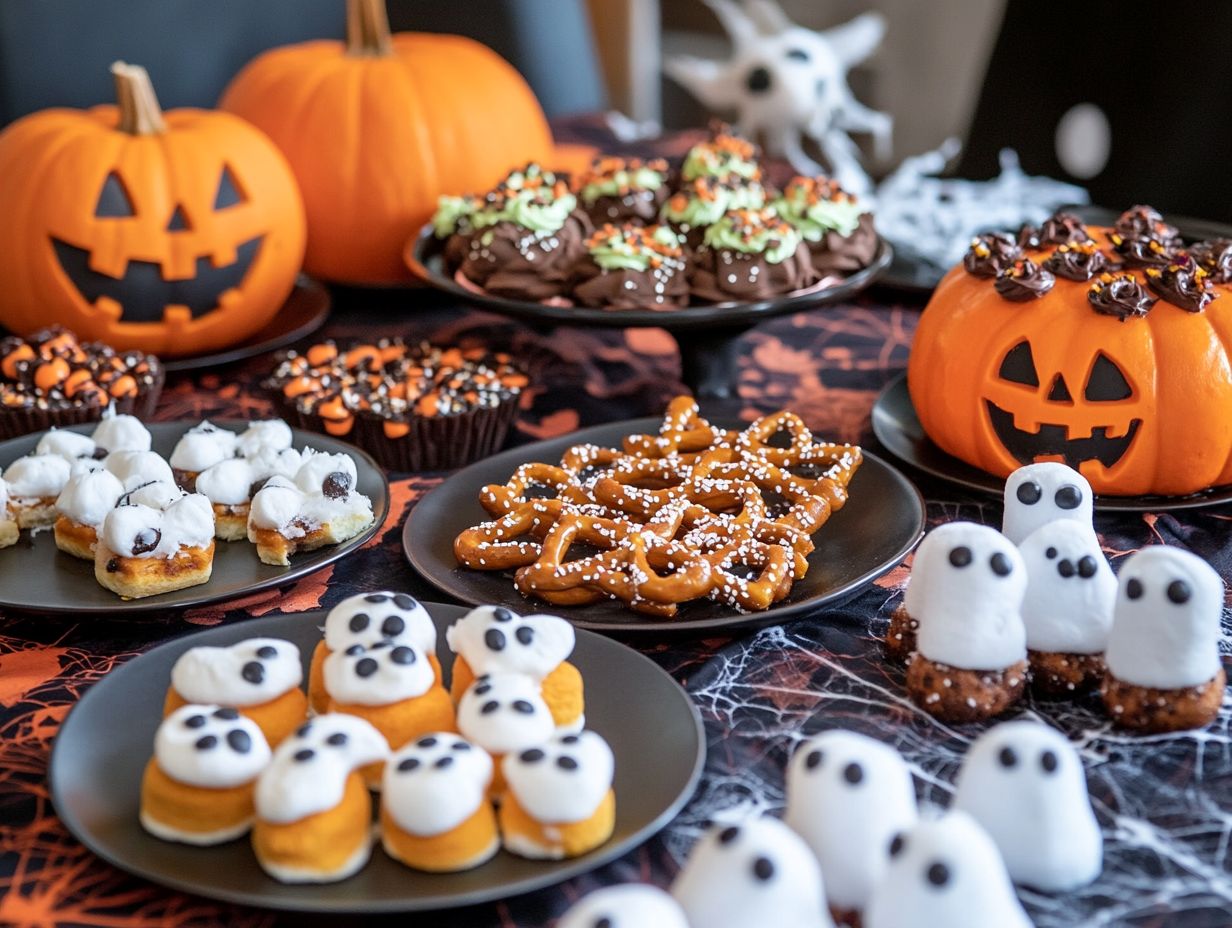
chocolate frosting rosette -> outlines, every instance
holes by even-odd
[[[577,200],[564,179],[535,164],[510,174],[500,186],[485,196],[482,207],[470,215],[469,220],[474,229],[460,271],[469,280],[493,293],[515,299],[542,300],[565,294],[577,262],[585,253],[585,240],[593,230],[589,220],[577,207]]]
[[[777,212],[799,232],[808,246],[813,266],[820,274],[855,271],[870,265],[877,249],[877,236],[870,213],[860,204],[855,196],[846,192],[834,181],[828,178],[796,176],[787,185],[783,193],[773,204]]]
[[[440,196],[432,221],[435,237],[439,240],[444,240],[444,255],[449,271],[456,271],[466,256],[474,229],[472,217],[483,205],[483,201],[478,197],[469,194],[462,196]]]
[[[770,208],[733,210],[706,230],[702,247],[697,250],[690,274],[691,291],[701,298],[718,302],[762,300],[810,286],[820,277],[811,264],[809,250],[799,232]]]
[[[689,289],[685,271],[686,264],[680,238],[669,227],[657,225],[647,226],[628,223],[622,225],[606,224],[587,240],[587,257],[580,263],[573,297],[579,304],[615,309],[669,309],[687,304]]]
[[[579,181],[579,195],[583,208],[596,227],[606,223],[640,222],[653,223],[657,219],[660,209],[668,194],[668,164],[663,158],[646,161],[634,158],[605,157],[596,160],[588,172]]]

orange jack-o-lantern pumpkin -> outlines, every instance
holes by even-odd
[[[270,50],[250,62],[228,86],[220,105],[263,129],[286,154],[300,183],[308,215],[309,239],[305,270],[326,279],[359,283],[382,283],[412,279],[401,253],[408,239],[429,220],[440,195],[483,191],[495,185],[511,167],[551,158],[553,151],[549,127],[533,92],[514,68],[485,46],[461,36],[408,33],[391,36],[383,0],[348,0],[347,42],[316,41]]]
[[[1082,471],[1098,493],[1113,495],[1186,494],[1232,481],[1232,287],[1204,280],[1210,302],[1198,311],[1158,297],[1145,267],[1116,266],[1124,257],[1106,246],[1102,248],[1109,269],[1086,280],[1067,279],[1059,273],[1038,298],[1014,286],[1014,271],[994,282],[992,272],[980,277],[959,266],[944,278],[922,315],[909,362],[908,379],[911,397],[925,431],[945,452],[1001,477],[1024,463],[1059,460]],[[1128,287],[1128,302],[1112,315],[1097,311],[1090,293],[1113,286]],[[1024,254],[1045,277],[1054,248],[1028,247]],[[1085,233],[1103,243],[1110,230],[1092,227]]]
[[[0,211],[0,323],[21,334],[58,322],[83,337],[169,356],[197,353],[239,342],[258,330],[276,314],[291,290],[303,256],[306,234],[302,203],[292,173],[276,147],[255,128],[229,113],[186,109],[161,112],[145,69],[120,63],[113,66],[119,105],[88,110],[53,109],[26,116],[0,134]]]

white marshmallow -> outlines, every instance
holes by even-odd
[[[1004,493],[1003,533],[1015,544],[1019,544],[1035,530],[1050,522],[1060,519],[1072,520],[1091,526],[1093,516],[1093,491],[1088,481],[1077,471],[1061,463],[1044,462],[1024,466],[1013,472],[1007,480]]]
[[[937,527],[924,564],[917,561],[913,571],[924,571],[926,588],[919,623],[918,652],[928,660],[966,670],[1002,670],[1026,658],[1025,632],[1020,612],[1027,583],[1026,569],[1019,551],[999,531],[970,522],[956,522]]]
[[[323,665],[324,686],[331,699],[340,704],[349,705],[383,706],[422,696],[428,692],[435,680],[434,671],[423,652],[411,642],[393,643],[379,640],[369,650],[356,643],[343,651],[332,651],[326,658]]]
[[[187,495],[173,482],[169,480],[156,480],[139,484],[122,496],[116,505],[122,506],[139,505],[160,510],[165,510],[173,503]]]
[[[348,489],[354,491],[357,480],[357,470],[353,459],[347,454],[335,454],[315,452],[307,448],[303,453],[301,465],[294,478],[296,484],[305,494],[320,493],[325,480],[331,473],[342,473],[350,478]]]
[[[257,478],[253,467],[247,460],[240,458],[229,458],[212,465],[199,473],[195,485],[196,491],[207,497],[211,503],[227,506],[235,506],[247,503],[250,498],[250,489]]]
[[[603,888],[591,893],[571,907],[557,923],[556,928],[594,928],[601,925],[611,928],[689,928],[684,912],[670,895],[654,886],[638,884],[627,884]]]
[[[463,695],[458,704],[457,720],[459,733],[496,756],[536,746],[548,740],[556,730],[549,708],[542,698],[538,683],[528,677],[511,674],[479,676]]]
[[[431,837],[450,831],[466,822],[488,800],[487,791],[493,776],[493,762],[487,752],[455,734],[431,733],[415,740],[394,753],[384,768],[381,803],[400,828],[413,835]]]
[[[614,771],[614,755],[606,741],[594,731],[582,731],[576,734],[558,734],[532,747],[504,755],[501,766],[509,791],[525,811],[541,824],[564,824],[584,821],[595,813],[612,786]]]
[[[91,437],[97,446],[112,454],[127,451],[149,451],[152,444],[151,434],[134,415],[122,415],[104,416],[95,429]]]
[[[888,848],[894,836],[912,827],[918,818],[916,798],[910,771],[895,749],[876,740],[852,732],[836,730],[821,734],[800,745],[790,762],[786,776],[787,806],[784,821],[805,839],[819,859],[830,904],[840,910],[862,910],[888,860]]]
[[[273,419],[250,422],[248,428],[238,436],[236,443],[236,452],[243,457],[252,457],[262,453],[276,453],[291,447],[293,438],[291,427],[282,419]]]
[[[189,649],[178,658],[171,671],[171,684],[176,693],[189,703],[216,704],[242,708],[262,704],[278,697],[301,684],[302,666],[298,648],[289,641],[272,638],[251,638],[227,647],[200,646]]]
[[[57,499],[56,506],[58,512],[74,522],[96,528],[101,526],[107,515],[115,506],[124,489],[118,478],[106,469],[80,473],[69,480]]]
[[[473,609],[446,630],[446,639],[451,649],[465,659],[475,675],[490,673],[521,673],[540,681],[569,657],[576,643],[574,627],[563,618],[549,615],[520,616],[505,607],[481,606]]]
[[[437,635],[435,625],[425,608],[413,597],[407,594],[390,591],[375,591],[351,596],[338,603],[327,615],[324,628],[325,645],[331,651],[344,651],[357,643],[367,649],[383,639],[398,643],[410,640],[426,655],[432,655],[436,652]]]
[[[155,757],[158,767],[172,779],[191,786],[214,789],[232,788],[253,781],[271,760],[271,750],[259,726],[233,709],[210,704],[190,704],[181,707],[164,719],[157,731],[155,741]]]
[[[864,928],[1031,928],[1031,923],[1016,897],[995,843],[966,812],[952,811],[937,820],[922,821],[893,844],[889,864],[875,888],[863,918]]]
[[[1096,880],[1102,868],[1102,836],[1090,805],[1082,762],[1064,736],[1040,722],[1021,720],[995,725],[973,743],[962,764],[952,807],[972,815],[996,843],[1012,880],[1048,892],[1067,892]]]
[[[40,455],[45,454],[54,454],[63,457],[71,463],[80,458],[92,458],[95,451],[95,443],[90,437],[78,432],[57,429],[53,428],[41,437],[37,445],[35,453]]]
[[[786,825],[774,818],[759,818],[736,825],[715,825],[698,841],[670,890],[684,911],[690,925],[711,928],[832,928],[818,861],[806,843]]]
[[[3,473],[11,498],[17,500],[28,499],[32,500],[58,497],[70,478],[71,466],[62,456],[52,454],[26,456],[13,461]]]
[[[1022,607],[1022,616],[1029,650],[1091,655],[1102,653],[1107,645],[1117,587],[1116,578],[1108,564],[1093,528],[1081,522],[1065,519],[1048,523],[1031,533],[1019,546],[1027,569],[1028,583]]]
[[[1120,572],[1114,617],[1105,658],[1109,672],[1122,682],[1149,688],[1176,689],[1199,686],[1211,680],[1221,668],[1218,646],[1224,598],[1224,583],[1214,569],[1198,556],[1178,548],[1158,545],[1142,549],[1126,560]]]
[[[117,476],[124,485],[126,490],[132,490],[141,485],[152,482],[175,483],[170,465],[154,451],[127,450],[110,453],[104,461],[105,467]]]
[[[184,471],[198,473],[223,460],[234,456],[238,437],[235,433],[215,426],[207,420],[183,434],[175,447],[169,460],[171,467]]]

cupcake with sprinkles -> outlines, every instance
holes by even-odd
[[[693,146],[686,155],[681,170],[682,179],[687,182],[703,176],[725,181],[736,177],[749,181],[760,182],[762,174],[758,159],[758,148],[749,141],[735,134],[728,125],[717,122],[711,124],[711,137],[706,141]]]
[[[595,160],[588,172],[581,177],[578,186],[582,206],[596,227],[609,223],[653,223],[668,193],[668,164],[660,158],[647,161],[634,158],[606,157]]]
[[[620,225],[606,224],[587,240],[587,255],[579,266],[573,296],[579,304],[620,310],[645,308],[668,309],[684,306],[688,300],[686,265],[681,240],[670,227],[657,225],[643,226],[627,223]]]
[[[707,228],[720,221],[731,209],[761,209],[766,203],[766,193],[760,183],[736,175],[724,179],[708,176],[702,176],[687,182],[665,202],[659,217],[685,238],[690,254],[701,245]]]
[[[775,210],[799,232],[808,246],[813,266],[820,274],[853,272],[869,265],[877,251],[877,236],[871,213],[855,196],[843,190],[836,181],[828,178],[796,176],[788,184],[779,198],[774,201]]]
[[[333,341],[314,345],[302,354],[294,351],[280,354],[275,369],[265,382],[288,418],[299,428],[341,437],[366,449],[387,469],[409,472],[458,468],[495,452],[500,448],[517,413],[519,397],[530,382],[526,374],[507,354],[479,348],[446,348],[389,339],[341,350]]]
[[[818,278],[800,233],[771,208],[732,210],[706,231],[703,244],[690,271],[690,284],[693,295],[717,302],[762,300],[811,286]]]

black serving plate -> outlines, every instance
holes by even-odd
[[[226,646],[254,636],[282,637],[298,645],[305,667],[321,634],[324,612],[310,612],[223,626],[180,638],[118,667],[89,689],[58,731],[48,777],[56,812],[71,833],[97,855],[118,868],[164,886],[210,898],[259,907],[322,913],[392,913],[452,908],[505,898],[554,884],[597,867],[632,850],[664,827],[692,795],[705,759],[705,745],[700,717],[684,691],[651,660],[609,639],[579,631],[572,660],[585,680],[587,724],[609,742],[615,755],[616,822],[614,836],[600,848],[575,859],[550,862],[530,861],[502,852],[486,864],[466,873],[433,875],[412,871],[383,854],[378,844],[368,865],[349,880],[323,885],[286,885],[271,879],[260,868],[246,839],[206,849],[164,842],[145,833],[138,821],[141,774],[150,756],[172,665],[185,650],[198,645]],[[456,606],[425,603],[438,628],[438,656],[447,675],[452,661],[442,632],[466,611]]]
[[[886,386],[879,395],[872,410],[872,425],[875,436],[884,448],[904,463],[952,485],[976,492],[1002,498],[1005,480],[975,467],[946,453],[927,436],[918,418],[909,393],[906,374],[902,374]],[[1232,487],[1222,487],[1200,493],[1183,496],[1163,496],[1159,495],[1119,496],[1097,495],[1094,499],[1095,510],[1111,512],[1155,512],[1203,507],[1232,502]]]
[[[586,443],[617,448],[625,435],[657,432],[661,418],[647,418],[594,427],[555,439],[512,449],[465,468],[425,495],[412,509],[403,532],[403,546],[409,561],[430,583],[451,596],[471,604],[502,604],[516,611],[545,611],[566,617],[578,627],[607,633],[732,631],[767,626],[841,604],[897,564],[913,549],[923,534],[925,515],[923,499],[910,481],[883,460],[865,451],[864,461],[851,482],[848,503],[812,537],[816,547],[808,559],[810,568],[805,578],[795,583],[788,597],[767,611],[745,614],[706,599],[682,604],[676,619],[660,619],[641,615],[612,600],[579,607],[562,607],[524,598],[513,585],[512,572],[476,571],[458,565],[453,553],[453,541],[462,530],[491,518],[479,504],[479,492],[485,484],[505,482],[522,463],[541,461],[556,463],[569,446]]]
[[[293,446],[350,455],[357,465],[357,490],[372,500],[374,524],[344,543],[293,556],[290,568],[261,563],[254,545],[247,541],[217,542],[211,580],[204,584],[164,594],[127,601],[103,587],[95,580],[93,563],[58,551],[50,528],[33,535],[24,530],[17,545],[0,550],[0,608],[38,613],[103,614],[133,614],[188,608],[231,599],[292,582],[342,558],[361,547],[380,530],[389,509],[389,487],[382,469],[365,451],[331,437],[293,429]],[[148,423],[153,440],[152,449],[167,458],[182,434],[197,423]],[[0,443],[0,469],[8,466],[14,459],[33,452],[42,432]],[[212,420],[215,424],[241,432],[247,423],[237,420]],[[89,434],[96,426],[95,422],[68,429]]]

